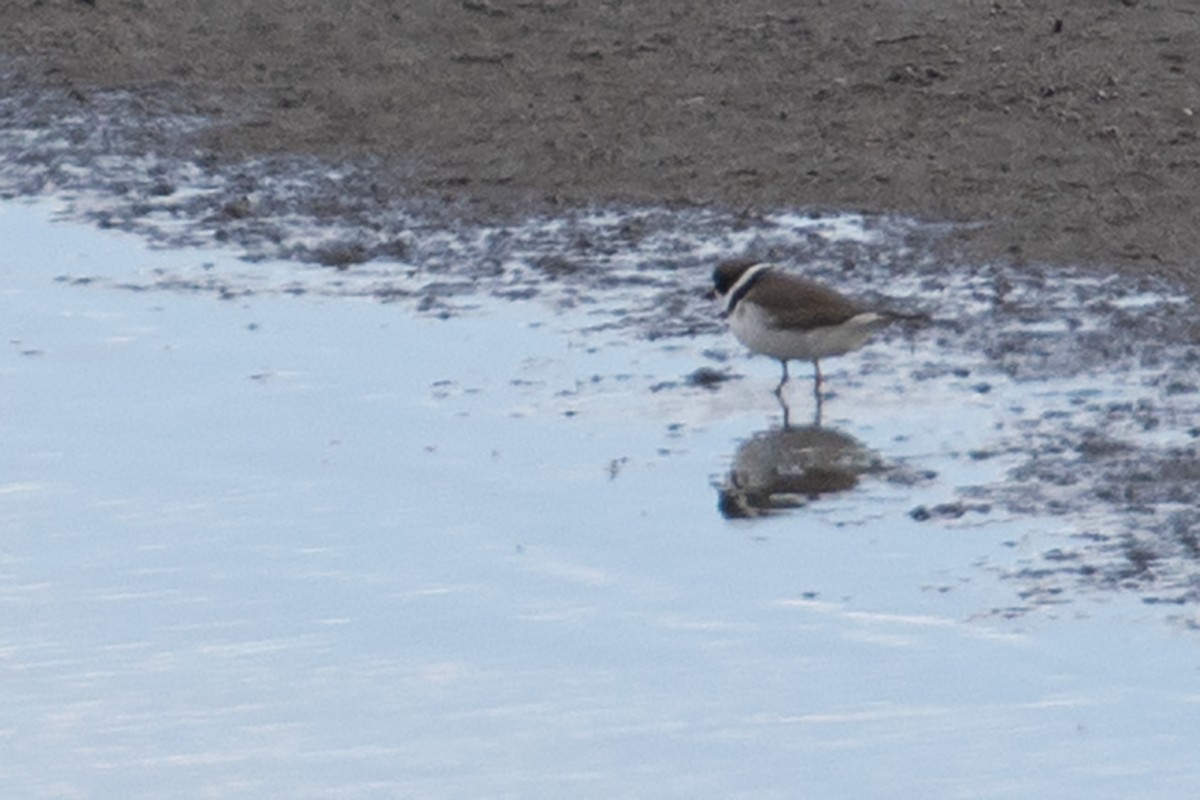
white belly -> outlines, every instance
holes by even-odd
[[[738,304],[729,320],[730,328],[736,338],[750,350],[782,360],[802,359],[810,360],[840,355],[862,347],[876,330],[881,319],[880,315],[869,312],[862,313],[839,325],[803,331],[770,327],[764,314],[758,306],[744,302]]]

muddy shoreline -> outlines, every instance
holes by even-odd
[[[714,333],[721,325],[703,299],[713,256],[752,252],[799,268],[859,296],[900,299],[937,320],[921,337],[929,358],[895,385],[942,385],[965,402],[993,391],[994,373],[1019,384],[1076,377],[1136,375],[1128,398],[1101,401],[1087,392],[1055,398],[1062,408],[1008,406],[1001,416],[1010,431],[969,461],[1021,455],[1002,483],[966,488],[911,510],[913,518],[945,524],[980,507],[1071,522],[1079,537],[1012,574],[1030,607],[1058,603],[1066,585],[1139,592],[1151,603],[1194,604],[1196,547],[1195,316],[1176,285],[1195,293],[1200,281],[1189,260],[1200,240],[1188,206],[1200,145],[1190,133],[1192,101],[1187,79],[1192,16],[1150,5],[1089,4],[1060,19],[1029,6],[856,3],[789,11],[777,3],[739,4],[736,10],[562,2],[466,2],[435,10],[432,3],[254,6],[219,0],[210,14],[169,3],[70,1],[17,7],[0,35],[0,195],[53,197],[72,217],[135,233],[167,247],[230,248],[248,262],[288,259],[331,269],[246,270],[151,271],[115,288],[207,293],[226,300],[264,293],[354,296],[407,304],[423,315],[454,316],[484,296],[539,300],[561,310],[589,309],[587,328],[654,340]],[[846,240],[831,209],[867,211]],[[688,391],[686,375],[656,375],[651,390]],[[722,376],[733,351],[704,355]],[[94,275],[46,276],[73,285],[94,285]],[[1117,74],[1109,47],[1130,53]]]
[[[1200,287],[1193,256],[1200,248],[1193,201],[1200,186],[1199,86],[1194,77],[1200,16],[1153,2],[1084,2],[1059,11],[1043,3],[868,2],[789,4],[772,1],[725,4],[486,0],[378,4],[218,0],[203,6],[142,0],[30,2],[8,6],[0,37],[10,101],[5,125],[57,124],[54,115],[86,115],[105,92],[127,91],[145,103],[150,120],[165,111],[206,120],[184,136],[147,124],[130,148],[210,166],[257,158],[306,157],[370,165],[371,186],[351,188],[381,197],[403,196],[477,218],[613,203],[719,208],[750,213],[782,208],[898,213],[931,220],[983,223],[957,229],[953,242],[969,258],[1061,263],[1167,276]],[[59,109],[21,116],[13,90],[35,87],[58,89]],[[234,200],[225,213],[238,219],[258,213]],[[330,205],[347,204],[337,184],[330,184]]]

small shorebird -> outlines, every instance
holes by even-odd
[[[716,294],[725,300],[724,316],[736,338],[751,351],[778,359],[782,365],[782,378],[774,393],[779,397],[789,378],[788,360],[807,360],[813,362],[815,373],[814,391],[819,413],[823,380],[819,359],[847,353],[863,346],[877,329],[894,320],[920,317],[867,308],[831,289],[811,281],[785,273],[778,266],[747,259],[722,262],[713,273]]]

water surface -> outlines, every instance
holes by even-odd
[[[830,364],[825,424],[882,464],[850,489],[752,518],[726,519],[718,505],[747,442],[779,432],[772,362],[747,358],[718,328],[663,338],[607,322],[638,298],[627,286],[571,304],[551,292],[514,300],[473,293],[453,305],[380,302],[366,277],[280,263],[248,264],[223,251],[149,249],[133,237],[52,220],[49,205],[0,205],[0,602],[1,779],[12,797],[114,798],[673,797],[1181,797],[1196,786],[1197,644],[1186,605],[1151,603],[1139,583],[1105,589],[1077,569],[1036,604],[1048,551],[1100,560],[1080,534],[1128,531],[1128,519],[1099,502],[1057,515],[1006,501],[1011,471],[1030,464],[1029,443],[1102,416],[1129,446],[1173,448],[1189,441],[1183,423],[1134,426],[1139,399],[1166,394],[1139,370],[1024,380],[978,352],[900,335]],[[709,390],[686,380],[701,366],[737,376]],[[803,369],[797,371],[792,414],[811,413]],[[965,295],[952,288],[936,302],[969,314]],[[689,292],[703,282],[702,272],[678,278]]]

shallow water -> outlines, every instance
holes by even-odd
[[[1085,543],[1129,530],[1129,516],[1063,491],[1069,514],[1005,494],[1044,438],[1069,443],[1095,429],[1135,449],[1186,445],[1190,395],[1154,384],[1171,365],[1021,380],[1022,371],[1055,359],[1054,347],[992,358],[928,335],[895,336],[829,365],[825,427],[876,469],[851,472],[852,489],[811,499],[803,491],[771,495],[790,509],[732,520],[720,514],[720,492],[795,463],[763,467],[761,452],[782,453],[772,362],[747,358],[715,326],[687,336],[657,336],[613,322],[639,301],[634,281],[570,304],[558,288],[515,300],[462,291],[454,305],[377,302],[380,275],[240,262],[229,251],[151,250],[130,236],[52,220],[50,205],[0,205],[0,386],[0,663],[3,667],[0,778],[13,797],[854,797],[1180,797],[1196,786],[1197,642],[1186,606],[1150,602],[1144,585],[1088,581],[1111,551]],[[1175,308],[1178,299],[1126,290],[1109,306]],[[935,310],[971,314],[967,283],[944,291]],[[739,376],[708,389],[686,381],[701,366]],[[1191,581],[1190,563],[1180,557],[1151,591]],[[812,413],[807,386],[797,369],[792,422]],[[1056,578],[1051,552],[1094,566]],[[861,236],[853,221],[838,220],[823,236]],[[1148,395],[1160,400],[1152,427],[1136,411]],[[1081,307],[1073,330],[1087,331],[1094,317]],[[1054,337],[1032,318],[1022,335]],[[678,277],[698,289],[702,272]]]

